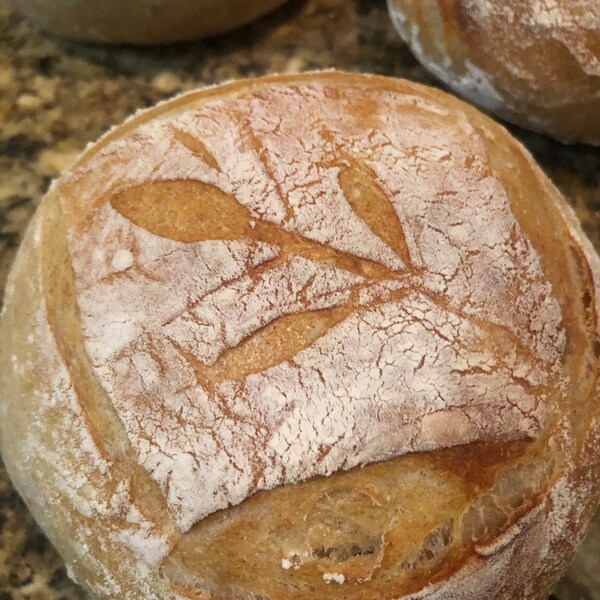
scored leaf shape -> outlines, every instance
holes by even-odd
[[[412,261],[400,219],[390,200],[373,175],[365,166],[346,156],[345,161],[351,165],[340,170],[339,180],[346,199],[356,213],[369,227],[378,236],[391,248],[395,251],[406,265],[411,265]]]
[[[111,205],[126,218],[141,227],[159,236],[186,243],[210,240],[231,240],[247,238],[281,246],[286,253],[324,262],[333,262],[342,269],[361,274],[382,278],[395,276],[395,272],[384,265],[358,256],[347,254],[309,239],[295,232],[287,230],[280,226],[252,216],[249,211],[234,198],[213,185],[194,180],[163,180],[134,186],[114,195],[111,200]],[[403,237],[401,228],[398,233]]]
[[[239,203],[216,187],[199,181],[185,180],[170,181],[166,180],[143,184],[128,189],[115,195],[111,200],[112,206],[125,217],[137,225],[159,236],[187,243],[218,239],[225,240],[234,240],[251,235],[250,219],[247,210]]]
[[[376,281],[400,279],[406,275],[391,270],[386,266],[364,258],[344,253],[264,220],[254,218],[246,208],[216,186],[193,180],[167,180],[138,185],[114,195],[111,200],[112,207],[130,221],[155,235],[186,243],[214,240],[231,240],[244,239],[264,242],[281,248],[282,252],[278,258],[249,272],[253,277],[282,264],[291,256],[298,256],[342,269],[364,277],[369,282],[355,287],[351,300],[346,306],[287,313],[262,327],[225,353],[212,365],[207,365],[195,358],[190,352],[174,341],[176,347],[193,369],[203,387],[208,388],[225,379],[239,380],[251,373],[258,372],[288,359],[323,335],[358,307],[358,291]],[[383,222],[381,238],[390,246],[398,246],[406,263],[409,258],[399,220],[389,201],[376,183],[367,181],[364,168],[359,172],[346,167],[339,175],[343,190],[352,185],[352,205],[358,214],[367,218],[372,229]],[[380,208],[367,205],[369,195],[382,207],[383,221],[369,218],[368,209]]]
[[[280,248],[281,252],[277,258],[248,270],[245,274],[256,280],[296,256],[359,275],[363,279],[359,284],[351,286],[349,299],[322,309],[299,310],[293,307],[282,307],[282,315],[256,326],[249,336],[223,351],[212,364],[198,359],[190,349],[172,339],[175,347],[193,369],[199,383],[207,390],[227,379],[240,381],[250,374],[259,372],[290,359],[357,310],[374,307],[404,297],[411,289],[439,305],[443,299],[425,289],[422,273],[414,266],[400,219],[390,200],[370,169],[346,155],[339,166],[339,183],[347,201],[357,215],[381,241],[393,249],[407,267],[404,271],[396,271],[380,263],[334,249],[286,228],[286,224],[278,225],[254,216],[232,196],[213,185],[195,180],[165,180],[137,185],[115,194],[111,200],[112,207],[136,225],[156,235],[180,242],[189,243],[211,240],[246,240],[251,243],[264,242]],[[365,302],[360,293],[376,286],[381,287],[382,282],[394,283],[393,292],[383,293],[380,289]],[[190,146],[196,139],[189,135],[184,142],[212,165],[216,163],[204,146]],[[493,346],[492,335],[499,332],[502,339],[506,338],[506,331],[487,322],[485,330]],[[511,336],[515,347],[521,346],[516,338]],[[521,347],[517,354],[528,354]],[[467,315],[461,314],[461,318],[471,320]]]

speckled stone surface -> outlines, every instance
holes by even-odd
[[[282,9],[245,28],[214,40],[150,49],[86,46],[43,35],[12,13],[4,0],[0,0],[0,291],[26,225],[51,180],[68,167],[85,145],[141,107],[147,107],[178,92],[231,79],[275,72],[293,72],[330,67],[397,76],[434,84],[396,35],[389,22],[384,0],[292,0]],[[83,594],[66,576],[62,562],[36,526],[0,466],[0,600],[49,600],[85,598]],[[586,147],[566,147],[540,136],[514,129],[575,208],[595,246],[600,250],[600,150]],[[597,518],[570,571],[556,588],[555,597],[560,600],[600,600],[600,517]]]

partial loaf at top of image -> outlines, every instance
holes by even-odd
[[[463,97],[506,120],[531,130],[546,134],[566,143],[581,143],[600,145],[600,0],[387,0],[393,23],[420,62],[432,73]]]
[[[10,0],[19,12],[47,32],[79,41],[106,44],[131,44],[142,45],[163,44],[191,40],[218,35],[244,25],[282,5],[286,0],[105,0],[91,3],[87,0]]]

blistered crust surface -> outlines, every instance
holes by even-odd
[[[549,392],[560,384],[557,370],[565,343],[559,308],[535,253],[512,214],[506,193],[490,168],[482,142],[464,114],[400,92],[314,83],[266,86],[247,95],[209,101],[201,107],[141,125],[123,139],[113,141],[62,181],[59,190],[66,222],[84,341],[95,373],[122,422],[139,461],[164,492],[170,513],[182,531],[213,511],[241,502],[254,492],[406,453],[480,440],[503,441],[536,436],[543,425]]]

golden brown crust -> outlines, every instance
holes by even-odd
[[[598,261],[563,200],[526,153],[503,129],[467,105],[438,91],[402,81],[332,72],[238,82],[186,95],[134,117],[91,148],[47,196],[29,230],[11,275],[1,327],[11,351],[3,350],[0,365],[7,392],[0,405],[2,454],[15,482],[77,578],[98,597],[143,598],[355,598],[425,598],[432,600],[543,598],[570,557],[598,497]],[[355,316],[369,335],[349,351],[343,346]],[[283,451],[268,453],[279,432],[303,426]],[[222,450],[249,460],[247,471],[216,462]],[[286,406],[276,411],[276,391],[301,407],[300,421]],[[354,414],[350,398],[363,388],[364,412]],[[360,376],[343,374],[354,365],[352,352],[362,358]],[[398,326],[377,348],[378,330],[392,332],[382,318]],[[214,421],[207,429],[197,410],[209,411]],[[396,386],[379,406],[386,380]],[[215,448],[204,450],[208,428]],[[370,364],[378,364],[378,375],[369,380]],[[201,466],[188,469],[187,454]],[[180,389],[193,401],[184,405]]]
[[[600,144],[600,2],[596,0],[558,0],[550,3],[539,0],[423,0],[389,0],[390,13],[399,32],[425,66],[454,90],[474,102],[514,123],[570,143]]]
[[[245,24],[280,6],[286,0],[129,0],[125,2],[120,0],[105,0],[95,3],[91,9],[88,0],[14,0],[15,7],[24,15],[34,21],[44,30],[66,37],[82,41],[101,43],[126,43],[143,45],[169,43],[217,35]]]

